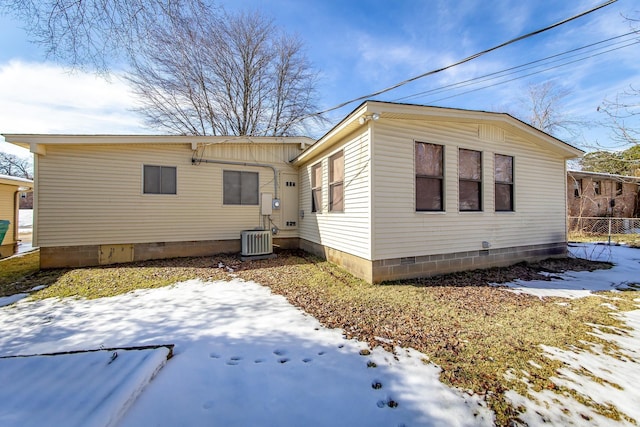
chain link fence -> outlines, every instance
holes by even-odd
[[[569,240],[575,241],[586,240],[600,240],[605,239],[611,242],[620,243],[636,243],[640,242],[640,218],[590,217],[568,217],[568,234]]]

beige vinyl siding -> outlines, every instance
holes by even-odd
[[[9,227],[4,238],[0,243],[0,245],[9,245],[15,243],[15,229],[16,225],[15,202],[15,193],[19,187],[11,185],[0,184],[0,220],[6,220],[10,221]]]
[[[374,166],[375,174],[373,178],[374,200],[373,234],[374,242],[373,260],[476,250],[482,249],[482,242],[487,241],[495,248],[540,244],[565,241],[565,224],[564,159],[517,135],[509,133],[498,127],[482,124],[448,122],[443,124],[435,122],[395,120],[375,123]],[[444,184],[445,212],[415,212],[415,202],[414,141],[445,145]],[[458,151],[459,147],[482,151],[483,173],[481,212],[458,212]],[[494,157],[495,153],[514,156],[514,212],[494,212]]]
[[[223,206],[222,179],[223,170],[259,172],[259,192],[274,194],[274,177],[271,168],[201,163],[193,166],[191,144],[123,144],[117,145],[52,145],[47,147],[46,155],[38,157],[38,244],[44,247],[107,244],[239,239],[241,231],[262,226],[261,206]],[[294,171],[285,158],[275,162],[269,150],[258,145],[248,144],[244,147],[225,147],[222,143],[199,151],[202,159],[216,159],[218,151],[234,152],[223,160],[273,164],[280,171]],[[177,195],[142,194],[142,172],[144,165],[176,166],[177,170]],[[283,230],[278,237],[296,237],[296,231]],[[280,227],[280,211],[273,211],[272,220]],[[290,149],[277,147],[281,153]]]
[[[363,132],[338,143],[328,151],[300,166],[300,209],[304,211],[304,218],[300,220],[300,237],[307,240],[367,259],[371,259],[370,230],[370,187],[369,183],[370,167],[369,136],[368,132]],[[344,149],[344,212],[329,212],[329,157]],[[311,213],[311,168],[319,162],[322,162],[322,211]]]

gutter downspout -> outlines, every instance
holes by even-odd
[[[277,199],[278,197],[278,184],[277,169],[273,166],[268,164],[254,163],[243,162],[231,161],[217,160],[197,159],[192,157],[192,164],[195,165],[202,163],[218,164],[227,165],[248,166],[257,167],[268,168],[273,171],[274,181],[274,198]]]

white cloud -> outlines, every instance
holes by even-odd
[[[126,85],[118,76],[113,76],[110,82],[93,74],[81,72],[69,73],[59,66],[48,63],[25,62],[13,60],[0,66],[0,133],[61,133],[90,134],[107,133],[111,134],[124,133],[149,133],[138,116],[131,109],[135,102]]]

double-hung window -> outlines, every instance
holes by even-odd
[[[311,192],[312,212],[321,212],[322,200],[322,164],[321,162],[311,167]]]
[[[344,152],[340,151],[329,158],[329,211],[334,212],[344,212]]]
[[[176,166],[166,166],[144,165],[143,168],[143,194],[177,194],[176,175]]]
[[[259,205],[259,173],[255,172],[239,171],[229,171],[225,170],[223,173],[223,205]]]
[[[415,142],[415,183],[416,211],[443,211],[443,183],[444,179],[443,156],[444,148],[442,145],[420,142]]]
[[[499,154],[495,154],[494,164],[495,194],[495,211],[514,211],[514,190],[513,167],[513,157]]]
[[[459,149],[459,211],[482,211],[482,155],[480,151],[464,149]]]

